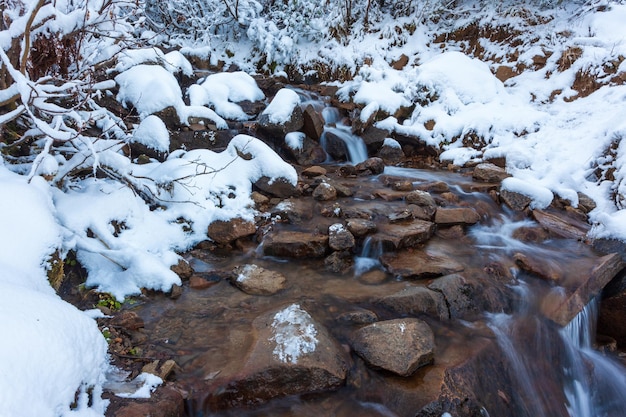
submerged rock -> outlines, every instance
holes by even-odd
[[[433,362],[434,358],[434,335],[430,327],[424,321],[414,318],[404,318],[379,322],[368,325],[356,331],[353,337],[352,346],[356,353],[360,356],[372,367],[386,370],[402,376],[408,376],[412,374],[420,367]]]
[[[241,289],[245,293],[253,295],[271,295],[276,293],[285,288],[286,280],[285,276],[278,272],[268,270],[253,264],[248,264],[237,267],[233,271],[233,277],[232,281],[234,285]]]
[[[206,407],[210,409],[220,409],[236,406],[259,404],[278,397],[319,392],[335,389],[344,384],[347,375],[348,363],[344,352],[326,329],[297,304],[292,304],[278,311],[274,310],[259,317],[252,323],[255,340],[245,362],[241,364],[240,371],[232,375],[222,377],[210,387]]]
[[[392,275],[407,279],[420,279],[445,275],[463,271],[464,267],[462,264],[447,256],[431,254],[427,252],[419,250],[409,250],[396,253],[389,253],[381,256],[381,262]]]

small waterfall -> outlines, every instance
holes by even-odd
[[[331,107],[325,107],[322,112],[325,123],[324,131],[320,140],[321,144],[324,149],[328,150],[328,142],[327,135],[329,132],[344,143],[349,162],[354,165],[364,161],[368,158],[367,149],[362,139],[351,132],[351,128],[341,122],[340,115],[338,109]]]
[[[381,241],[374,241],[369,235],[364,241],[362,250],[360,255],[355,257],[354,262],[354,275],[357,277],[371,270],[381,268],[381,264],[379,259],[383,252]]]
[[[595,327],[599,302],[593,299],[565,328],[560,329],[554,324],[540,317],[530,307],[514,314],[492,314],[488,316],[488,325],[496,337],[498,343],[508,361],[509,374],[518,406],[516,416],[577,417],[611,417],[626,416],[626,369],[613,359],[593,349],[592,344],[595,337]],[[533,299],[538,298],[538,294],[531,291],[527,295]]]

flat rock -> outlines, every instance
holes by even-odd
[[[547,211],[536,209],[532,211],[533,218],[541,225],[548,230],[551,235],[562,238],[584,240],[590,228],[589,224],[578,219],[568,216],[563,212]]]
[[[464,270],[464,266],[450,257],[442,255],[431,254],[422,250],[408,250],[400,252],[383,254],[380,258],[381,262],[390,273],[396,276],[406,279],[419,279],[430,278],[459,272]]]
[[[227,221],[218,220],[211,223],[208,227],[207,235],[216,242],[222,244],[227,244],[239,238],[240,238],[252,235],[256,232],[256,226],[254,222],[239,218],[235,218]]]
[[[353,235],[357,237],[362,237],[374,232],[378,229],[376,223],[370,220],[357,218],[346,219],[346,226]]]
[[[475,167],[472,175],[474,179],[478,181],[487,182],[491,183],[500,182],[504,179],[511,176],[511,175],[507,173],[505,169],[498,166],[492,163],[481,163]]]
[[[500,192],[500,197],[504,203],[512,209],[516,211],[522,211],[526,209],[532,201],[530,197],[527,196],[520,193],[515,192],[502,189]]]
[[[410,286],[398,292],[384,297],[374,302],[397,314],[403,316],[424,314],[441,320],[445,320],[449,319],[449,313],[444,296],[440,292],[434,291],[422,286]]]
[[[444,226],[461,225],[472,225],[480,221],[480,215],[472,208],[445,208],[439,207],[436,212],[434,220],[436,224]]]
[[[435,224],[431,222],[422,220],[414,220],[408,223],[392,223],[379,225],[377,234],[372,235],[373,240],[381,243],[385,249],[396,250],[403,248],[408,248],[425,242],[431,238],[435,230]]]
[[[279,232],[274,230],[270,232],[264,237],[262,245],[264,254],[270,256],[298,258],[311,257],[323,257],[326,253],[328,249],[328,235],[294,231],[281,231]]]
[[[352,346],[356,353],[360,356],[373,368],[386,370],[402,376],[408,376],[414,373],[418,368],[434,362],[434,335],[428,324],[417,318],[403,318],[374,323],[361,328],[354,333]]]
[[[271,311],[258,317],[252,322],[254,340],[249,354],[238,372],[228,376],[223,376],[209,387],[209,397],[207,402],[217,409],[245,405],[249,406],[265,402],[278,397],[321,392],[338,388],[345,383],[348,366],[345,352],[329,334],[327,330],[297,304],[291,304],[285,308]]]
[[[253,295],[272,295],[280,291],[285,288],[286,280],[285,276],[278,272],[268,270],[253,264],[249,264],[236,267],[233,271],[233,276],[232,283],[244,292]]]
[[[354,235],[341,223],[335,223],[329,227],[328,232],[328,241],[330,248],[336,251],[340,251],[348,249],[352,249],[356,243]]]

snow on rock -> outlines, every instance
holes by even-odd
[[[243,101],[259,101],[265,98],[264,94],[257,85],[255,80],[245,72],[238,71],[230,73],[218,73],[209,75],[202,83],[190,86],[188,92],[191,105],[198,106],[206,105],[213,107],[217,114],[227,119],[234,120],[246,120],[250,118],[237,103]]]
[[[182,124],[187,124],[189,117],[205,118],[214,121],[219,129],[223,129],[228,127],[227,123],[212,110],[200,105],[194,105],[186,106],[182,97],[182,92],[177,80],[173,74],[159,65],[140,64],[132,67],[116,76],[115,80],[119,87],[119,91],[117,95],[117,100],[125,105],[132,105],[142,119],[168,107],[173,107],[176,111]]]
[[[285,135],[285,142],[289,148],[295,151],[302,151],[303,147],[304,140],[306,136],[303,132],[290,132]]]
[[[295,91],[285,88],[278,91],[273,99],[263,112],[262,115],[266,115],[271,123],[279,124],[283,124],[289,121],[296,106],[300,105],[300,99],[298,95]]]
[[[317,330],[314,325],[312,317],[297,304],[293,304],[275,314],[272,326],[273,337],[270,339],[276,343],[273,353],[281,362],[296,364],[300,356],[314,352],[317,346]]]
[[[160,118],[154,115],[150,115],[145,118],[134,131],[132,136],[133,140],[159,152],[169,152],[170,140],[169,133],[165,124]]]
[[[549,189],[538,184],[535,184],[531,181],[525,181],[518,178],[510,177],[504,179],[501,184],[501,189],[525,195],[531,199],[530,208],[544,209],[550,205],[554,197],[554,195]]]

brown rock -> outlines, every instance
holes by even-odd
[[[190,278],[193,273],[193,269],[192,268],[187,261],[183,259],[179,259],[178,263],[177,264],[170,267],[171,270],[175,273],[182,279],[186,279]]]
[[[367,235],[376,231],[377,227],[376,223],[370,220],[357,218],[346,219],[346,226],[353,235],[357,237],[363,237]]]
[[[356,165],[357,173],[366,173],[372,175],[376,175],[381,174],[384,170],[385,165],[383,159],[376,157],[372,157]]]
[[[144,327],[144,322],[142,318],[135,312],[126,310],[127,311],[120,311],[118,314],[114,315],[110,322],[112,326],[120,327],[129,330],[137,330]]]
[[[507,66],[502,65],[497,68],[495,76],[501,81],[503,82],[510,78],[514,77],[518,75],[516,71],[512,68],[508,66]]]
[[[324,235],[303,232],[291,231],[272,231],[265,236],[262,246],[264,254],[270,256],[299,258],[310,257],[323,257],[326,253],[328,249],[328,236]]]
[[[354,236],[343,224],[339,223],[335,223],[329,227],[328,232],[329,237],[328,241],[330,248],[336,251],[340,251],[348,249],[352,249],[355,245],[355,240]]]
[[[557,211],[546,211],[536,209],[532,211],[533,218],[546,229],[548,230],[550,234],[557,237],[573,239],[584,240],[591,225],[571,216],[566,216],[563,212]]]
[[[189,284],[192,289],[200,290],[208,288],[214,285],[215,283],[214,281],[210,281],[198,275],[193,275],[190,279]]]
[[[309,137],[317,141],[319,141],[322,135],[324,128],[325,122],[321,113],[316,110],[312,105],[307,105],[303,112],[303,126],[302,131]]]
[[[513,256],[517,265],[523,270],[546,280],[558,282],[562,276],[559,266],[550,264],[543,259],[537,259],[531,258],[521,253],[517,253]]]
[[[380,225],[376,234],[372,235],[373,240],[381,243],[384,249],[396,250],[398,249],[412,247],[416,245],[427,241],[434,234],[435,228],[434,223],[422,220],[414,220],[409,223],[393,223]]]
[[[529,205],[532,200],[527,196],[519,193],[506,190],[502,189],[500,192],[500,197],[504,203],[512,209],[518,211],[522,211],[526,209]]]
[[[408,376],[414,373],[418,368],[434,362],[434,335],[428,324],[421,320],[414,318],[404,318],[379,322],[368,325],[355,332],[352,345],[355,352],[374,368],[387,370],[402,376]]]
[[[280,291],[285,288],[286,280],[285,276],[278,272],[268,270],[253,264],[249,264],[236,267],[233,271],[233,276],[232,283],[244,292],[253,295],[272,295]]]
[[[265,193],[281,198],[286,198],[294,196],[298,193],[295,185],[289,182],[283,178],[277,178],[271,179],[266,176],[262,177],[254,183],[254,186]]]
[[[405,154],[399,144],[390,144],[384,141],[378,152],[377,156],[381,158],[386,164],[391,165],[400,162],[405,158]]]
[[[471,315],[482,314],[484,306],[479,302],[482,298],[480,287],[469,282],[461,275],[457,274],[450,274],[437,279],[427,286],[434,291],[440,292],[444,297],[449,310],[449,314],[451,318],[466,318]]]
[[[262,113],[259,117],[257,126],[259,131],[265,134],[269,138],[275,140],[282,140],[287,133],[301,130],[304,125],[303,113],[299,105],[295,105],[289,118],[285,123],[278,123],[271,121],[268,113]]]
[[[317,166],[313,166],[309,167],[302,171],[301,175],[307,178],[311,178],[321,176],[325,176],[327,172],[328,171],[324,168],[316,165]]]
[[[313,198],[319,201],[326,201],[335,200],[337,197],[337,190],[333,186],[326,182],[322,182],[314,189],[313,194]]]
[[[155,417],[181,417],[185,415],[184,398],[176,389],[166,387],[160,387],[154,392],[149,400],[144,400],[138,399],[129,404],[120,407],[114,414],[115,417],[144,417],[148,416]]]
[[[410,286],[396,293],[383,297],[375,302],[401,316],[424,314],[441,320],[445,320],[449,319],[449,311],[444,298],[440,292],[433,291],[425,287],[419,286]]]
[[[336,273],[344,274],[348,272],[352,267],[354,263],[354,259],[352,255],[349,251],[346,250],[342,251],[337,251],[325,258],[324,263],[326,269],[331,272]]]
[[[504,179],[511,176],[506,171],[506,170],[492,163],[481,163],[475,167],[472,175],[475,180],[480,181],[487,182],[491,183],[500,182]]]
[[[326,329],[297,304],[293,304],[283,309],[269,312],[255,319],[252,325],[255,339],[249,354],[238,372],[223,376],[209,387],[207,403],[212,408],[220,409],[234,406],[259,404],[278,397],[311,393],[335,389],[344,384],[348,367],[344,351],[330,335]]]
[[[464,270],[463,265],[449,257],[442,255],[434,255],[421,250],[410,250],[394,253],[387,253],[381,256],[380,261],[390,273],[396,276],[407,279],[420,279],[440,276],[462,271]]]
[[[405,54],[401,54],[399,58],[391,62],[391,67],[396,70],[401,70],[407,65],[409,61],[409,57]]]
[[[472,208],[445,208],[439,207],[436,212],[434,220],[436,224],[444,226],[461,225],[469,225],[476,224],[480,219],[480,215]]]
[[[549,237],[548,232],[544,229],[540,227],[531,227],[523,226],[513,230],[512,237],[518,240],[525,242],[533,242],[538,243],[544,241]]]
[[[280,202],[270,211],[273,217],[279,216],[282,221],[286,220],[292,224],[297,224],[311,219],[313,214],[311,205],[305,202],[304,200],[296,198],[291,198]]]
[[[237,239],[255,234],[256,232],[256,226],[254,222],[238,218],[234,218],[227,221],[216,220],[209,225],[207,235],[213,240],[221,244],[227,244]]]

